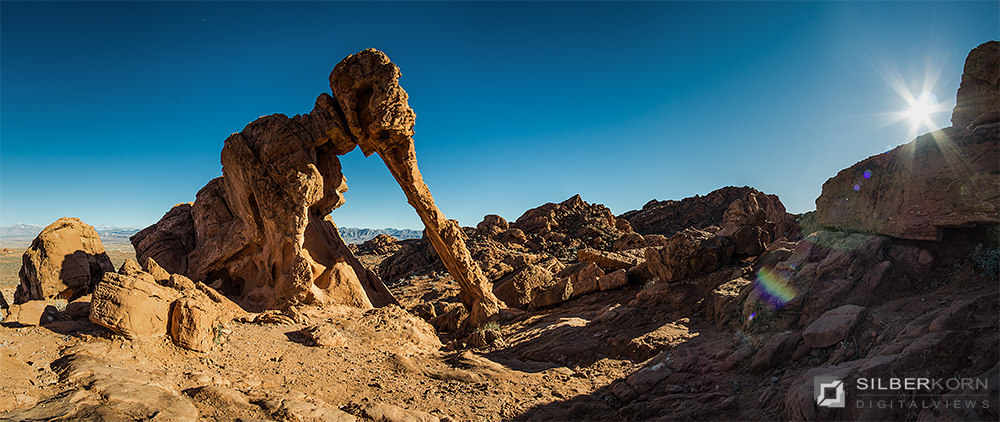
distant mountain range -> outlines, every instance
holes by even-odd
[[[386,228],[382,229],[358,228],[350,228],[340,227],[338,229],[343,240],[348,244],[352,243],[359,244],[371,239],[381,234],[392,236],[400,240],[422,238],[422,230]]]
[[[46,226],[22,223],[19,223],[11,226],[0,227],[0,238],[35,238]],[[95,230],[100,234],[102,238],[127,239],[142,229],[131,227],[95,226]]]
[[[342,228],[338,230],[346,243],[361,243],[375,237],[380,234],[387,234],[401,240],[406,239],[421,238],[422,230],[388,228],[382,229],[360,228]],[[15,238],[35,238],[46,226],[20,223],[9,226],[0,227],[0,238],[10,239]],[[126,239],[138,232],[140,228],[129,227],[95,226],[95,230],[105,239]]]

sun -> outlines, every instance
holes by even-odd
[[[918,128],[922,125],[926,126],[928,129],[932,129],[935,125],[931,118],[932,115],[940,111],[940,107],[933,93],[923,91],[918,98],[908,99],[910,108],[904,112],[904,116],[910,121],[911,125]]]

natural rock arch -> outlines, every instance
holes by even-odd
[[[447,219],[437,207],[418,169],[412,136],[416,115],[407,103],[408,94],[398,85],[400,71],[380,50],[368,49],[343,59],[333,70],[329,80],[333,95],[321,93],[310,113],[289,118],[279,114],[261,117],[226,139],[222,154],[223,176],[210,181],[198,194],[195,203],[177,205],[158,222],[131,238],[140,262],[150,256],[163,264],[167,271],[210,282],[221,278],[230,293],[238,294],[245,305],[254,308],[280,308],[301,303],[334,303],[360,307],[378,307],[397,302],[377,276],[362,266],[340,237],[329,213],[344,203],[343,193],[347,188],[338,157],[359,146],[366,157],[376,153],[381,157],[425,225],[427,234],[448,270],[461,286],[461,297],[475,326],[485,323],[505,305],[491,293],[491,285],[465,247],[464,233],[455,221]]]

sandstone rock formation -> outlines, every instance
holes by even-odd
[[[89,293],[105,272],[113,272],[114,268],[101,243],[99,234],[90,226],[76,218],[64,217],[46,227],[33,241],[22,257],[22,266],[19,274],[20,282],[14,295],[14,303],[18,304],[33,300],[40,300],[56,298],[71,300]]]
[[[238,306],[211,288],[201,283],[196,284],[183,275],[169,274],[153,275],[158,271],[163,271],[152,258],[148,258],[145,271],[135,261],[130,259],[123,263],[118,273],[106,273],[91,297],[89,317],[91,322],[105,327],[130,339],[150,339],[167,335],[179,346],[196,351],[209,351],[213,345],[221,325],[244,313]]]
[[[646,258],[650,271],[662,281],[671,282],[710,272],[730,262],[733,252],[733,247],[730,241],[726,238],[715,236],[707,232],[691,228],[680,232],[670,238],[667,245],[663,247],[646,249]]]
[[[380,234],[375,237],[357,246],[358,254],[365,254],[384,255],[393,253],[397,251],[401,248],[398,243],[398,239],[388,235]]]
[[[989,41],[972,50],[967,57],[964,67],[961,84],[958,90],[956,103],[951,120],[953,127],[964,128],[975,123],[978,117],[1000,110],[1000,41]]]
[[[424,223],[427,235],[446,267],[462,287],[462,298],[476,324],[483,324],[503,306],[491,293],[491,286],[466,250],[464,232],[438,210],[417,166],[412,136],[415,115],[407,103],[407,95],[398,84],[399,69],[382,53],[371,48],[346,58],[333,69],[329,79],[333,95],[320,94],[311,113],[290,118],[280,114],[262,117],[228,138],[222,152],[223,176],[210,181],[199,193],[193,205],[181,204],[172,209],[160,222],[131,238],[141,262],[152,256],[168,271],[211,283],[221,279],[228,293],[239,295],[246,305],[257,308],[281,308],[300,303],[332,303],[367,308],[397,303],[378,277],[360,264],[340,237],[329,213],[344,203],[343,193],[347,188],[338,157],[359,146],[366,156],[378,152]]]
[[[638,268],[643,262],[642,247],[662,241],[662,236],[654,236],[647,240],[632,231],[625,220],[615,217],[606,206],[586,203],[578,194],[560,203],[550,203],[528,210],[512,223],[497,215],[488,215],[474,228],[464,227],[467,246],[474,260],[479,263],[487,279],[494,283],[493,292],[509,306],[524,309],[544,307],[560,303],[570,298],[600,290],[618,288],[627,284],[631,276],[623,278],[618,274],[600,284],[598,278],[608,271]],[[442,270],[444,266],[426,239],[399,241],[400,251],[380,263],[379,273],[385,280],[392,280],[422,272]],[[587,277],[574,278],[575,271],[563,272],[568,265],[572,266],[576,261],[595,264]]]
[[[724,227],[761,210],[765,211],[765,220],[772,222],[774,226],[771,233],[773,239],[785,238],[796,241],[799,236],[794,216],[786,212],[785,208],[776,195],[768,195],[749,187],[734,187],[730,186],[716,190],[704,196],[697,195],[677,201],[670,200],[662,201],[653,200],[644,205],[641,210],[635,210],[624,213],[619,217],[628,221],[636,232],[643,235],[657,234],[669,237],[686,228],[694,228],[707,231],[711,226]]]
[[[176,385],[142,372],[123,368],[104,358],[79,350],[69,350],[65,356],[52,363],[53,369],[59,372],[59,380],[73,386],[69,390],[46,399],[33,408],[5,414],[4,420],[33,421],[51,420],[68,421],[91,421],[95,420],[110,421],[145,420],[187,422],[197,422],[199,414],[197,407],[186,397],[180,394]]]
[[[978,116],[1000,113],[1000,94],[997,83],[999,52],[997,42],[993,41],[976,48],[968,57],[953,117],[954,126],[926,134],[889,152],[871,157],[843,170],[824,184],[822,194],[816,201],[818,221],[824,226],[846,231],[883,234],[899,238],[922,240],[941,240],[944,229],[1000,222],[1000,137],[1000,125],[995,118],[980,120],[978,125],[972,125]]]

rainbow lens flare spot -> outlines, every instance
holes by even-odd
[[[854,186],[853,184],[853,189],[854,191],[858,191],[860,190],[860,186],[859,184],[855,184]]]
[[[777,309],[784,306],[798,295],[797,289],[789,283],[789,274],[785,271],[777,271],[770,269],[762,269],[758,272],[756,282],[754,286],[754,290],[764,302],[768,304],[771,309]]]
[[[864,179],[869,179],[871,176],[871,171],[869,170],[865,170],[863,174]]]

